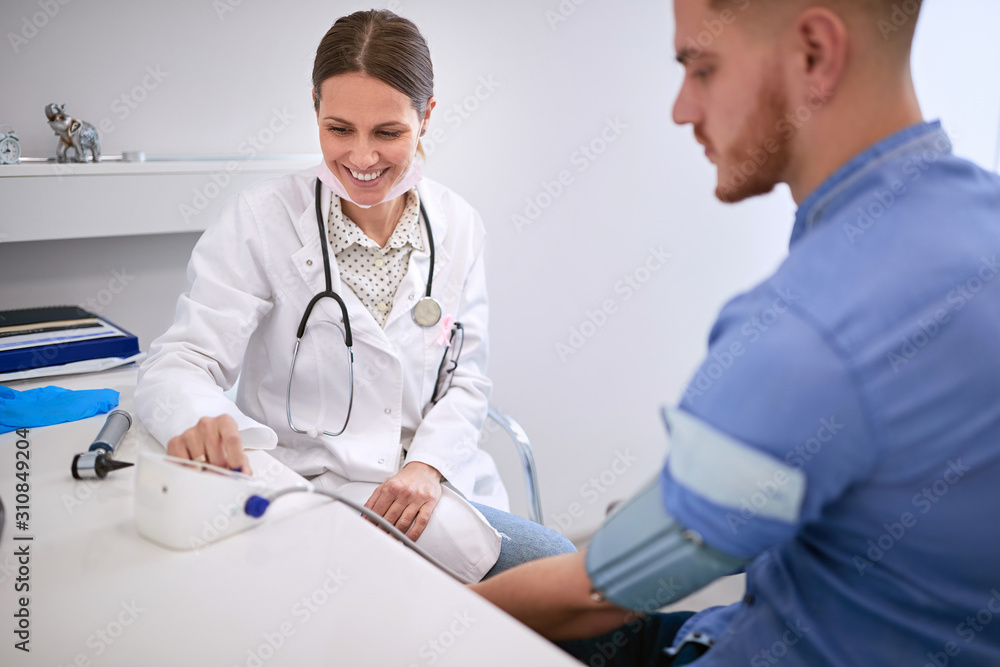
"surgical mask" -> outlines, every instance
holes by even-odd
[[[408,191],[422,180],[422,171],[419,160],[415,157],[405,175],[395,184],[381,201],[372,205],[362,205],[350,198],[345,187],[330,169],[324,159],[315,171],[317,176],[331,191],[342,199],[366,209],[393,199]]]

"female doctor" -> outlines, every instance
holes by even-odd
[[[477,446],[488,408],[487,347],[487,300],[483,259],[484,228],[477,212],[454,192],[421,176],[418,140],[426,131],[434,106],[432,65],[426,43],[414,24],[387,11],[371,10],[338,19],[317,48],[312,78],[323,163],[316,169],[262,182],[241,193],[197,243],[188,267],[190,289],[178,301],[174,325],[153,343],[141,369],[134,403],[145,426],[173,455],[249,471],[243,447],[264,449],[315,484],[351,494],[415,540],[426,534],[420,544],[473,581],[525,561],[574,549],[559,533],[507,513],[507,496],[491,457]],[[235,405],[222,394],[239,380]]]

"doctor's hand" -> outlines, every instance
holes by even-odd
[[[415,541],[419,538],[426,526],[442,494],[441,475],[437,469],[421,462],[413,461],[405,465],[402,470],[379,486],[364,505],[384,518]]]
[[[247,475],[252,474],[248,460],[243,450],[238,427],[235,421],[231,416],[225,414],[215,417],[202,417],[197,424],[169,441],[167,447],[168,455],[204,462],[227,469],[238,470]]]

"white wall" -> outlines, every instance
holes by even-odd
[[[687,130],[672,126],[669,110],[682,73],[673,60],[671,3],[665,1],[527,0],[487,3],[452,0],[395,0],[388,5],[417,22],[429,40],[435,64],[438,107],[432,126],[427,173],[455,188],[480,209],[490,231],[489,250],[495,402],[520,420],[536,444],[547,522],[579,537],[598,524],[608,502],[627,496],[659,467],[667,445],[657,414],[658,405],[675,400],[704,352],[706,335],[721,303],[766,275],[784,256],[794,208],[787,191],[728,208],[712,199],[714,173]],[[246,154],[277,112],[294,118],[262,148],[267,154],[318,153],[315,124],[308,98],[313,48],[335,18],[369,4],[335,1],[200,0],[67,2],[15,51],[9,38],[41,11],[39,0],[4,0],[0,6],[1,121],[17,127],[25,155],[51,155],[56,143],[42,116],[45,103],[63,101],[74,116],[114,128],[102,138],[105,153],[141,149],[150,154]],[[138,333],[144,346],[171,321],[174,300],[184,285],[183,267],[197,234],[0,245],[0,308],[59,302],[78,303],[101,294],[118,269],[135,279],[103,307],[106,315]],[[914,56],[918,90],[928,116],[942,116],[956,137],[957,152],[995,166],[1000,100],[1000,42],[992,33],[1000,17],[996,0],[927,0]],[[561,358],[556,347],[582,328],[592,334],[574,354]],[[651,246],[671,255],[660,270],[644,273]],[[528,199],[545,206],[531,223],[519,227],[512,216],[529,214]],[[0,206],[0,230],[29,221]],[[563,170],[572,180],[548,200],[544,183],[556,181]],[[647,281],[628,299],[622,281],[628,274]],[[592,143],[602,154],[581,163],[580,146]],[[559,7],[576,7],[562,22],[549,22]],[[607,301],[613,301],[612,315],[591,317]]]

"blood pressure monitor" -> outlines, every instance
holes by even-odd
[[[167,547],[184,550],[195,549],[261,524],[261,520],[247,516],[243,507],[250,496],[268,492],[270,488],[266,483],[247,475],[208,464],[151,452],[143,452],[139,457],[136,475],[135,504],[136,528],[143,537]]]

